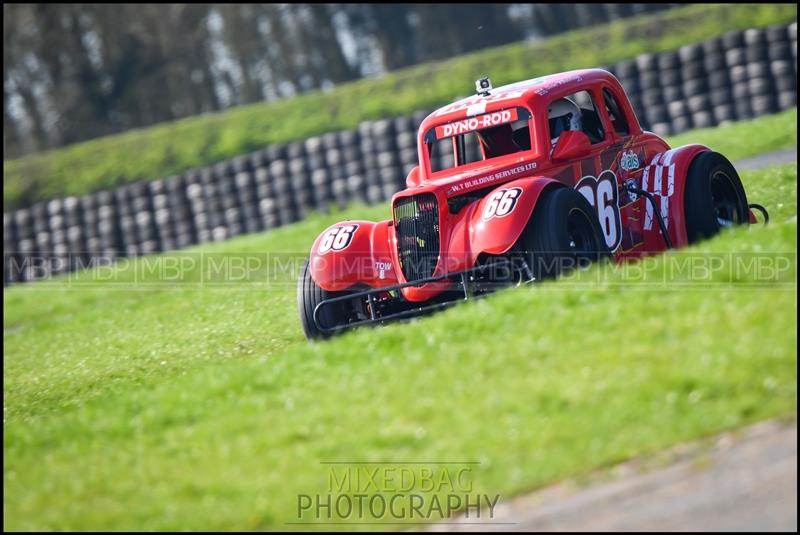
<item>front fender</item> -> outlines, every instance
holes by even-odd
[[[318,236],[312,247],[309,263],[311,276],[317,285],[328,291],[340,291],[357,284],[365,284],[371,287],[382,287],[398,283],[392,256],[392,233],[390,233],[390,221],[375,222],[358,220],[335,223],[329,227]]]
[[[711,151],[708,147],[698,144],[691,144],[658,153],[651,158],[642,175],[642,189],[653,194],[658,205],[674,247],[681,247],[688,244],[688,240],[684,210],[684,196],[687,178],[690,166],[694,158],[701,153]],[[659,243],[662,241],[658,224],[654,217],[654,207],[647,201],[645,205],[644,231],[646,235],[650,232],[651,238]],[[653,236],[658,233],[657,241]]]
[[[525,228],[540,196],[547,189],[557,187],[568,187],[562,183],[549,177],[539,176],[507,182],[493,190],[479,201],[473,203],[457,214],[452,222],[446,257],[448,261],[447,272],[473,267],[481,253],[500,254],[507,252],[516,242]],[[519,194],[512,193],[515,189]]]

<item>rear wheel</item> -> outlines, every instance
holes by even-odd
[[[572,188],[559,188],[543,192],[525,229],[517,244],[517,250],[521,252],[530,269],[534,280],[540,280],[553,277],[571,269],[585,266],[604,257],[608,256],[609,252],[595,212],[585,197]]]
[[[317,285],[311,276],[308,259],[302,266],[297,286],[297,299],[302,328],[307,339],[325,339],[337,333],[335,332],[326,332],[320,329],[314,319],[314,311],[318,304],[324,300],[347,295],[348,292],[332,292],[325,290]],[[317,315],[320,325],[324,328],[328,328],[349,323],[353,314],[352,300],[344,300],[337,303],[324,306]]]
[[[715,235],[723,228],[748,223],[748,205],[744,189],[737,172],[731,163],[721,154],[714,152],[704,152],[695,157],[691,164],[687,175],[684,199],[684,210],[688,240],[690,244]]]

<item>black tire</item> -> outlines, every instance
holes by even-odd
[[[752,45],[745,49],[745,57],[748,63],[752,63],[766,61],[768,60],[768,54],[767,50],[766,45]]]
[[[775,88],[778,92],[791,91],[796,89],[796,79],[792,76],[787,76],[781,75],[775,77]]]
[[[779,109],[783,110],[797,105],[797,91],[786,91],[782,92],[778,95],[778,103]]]
[[[640,72],[639,80],[641,89],[644,91],[660,88],[661,86],[661,82],[660,77],[658,71],[652,70],[645,70]]]
[[[777,61],[782,60],[789,61],[792,59],[792,55],[791,46],[788,41],[786,42],[779,42],[771,44],[768,50],[768,56],[771,61]]]
[[[722,44],[724,49],[739,48],[744,46],[744,37],[742,31],[731,31],[722,35],[721,38]]]
[[[659,136],[663,137],[671,135],[675,132],[671,124],[672,123],[657,123],[653,124],[651,128],[654,133]]]
[[[678,86],[668,86],[663,88],[663,96],[664,102],[669,103],[684,99],[682,89],[679,84]]]
[[[715,105],[713,109],[715,120],[719,123],[727,121],[734,121],[736,118],[736,113],[733,104],[727,103],[725,104]]]
[[[764,115],[773,113],[778,110],[778,104],[774,94],[768,94],[766,95],[759,95],[752,98],[751,105],[753,111],[756,116]]]
[[[745,49],[741,48],[731,48],[726,51],[726,63],[730,66],[744,65],[747,63]]]
[[[724,54],[721,52],[716,52],[709,54],[707,53],[704,59],[704,63],[703,64],[706,72],[711,73],[724,70],[727,68],[726,60]]]
[[[765,78],[770,76],[770,64],[766,62],[759,62],[755,63],[751,63],[746,66],[747,77],[748,81],[750,79]]]
[[[345,295],[348,292],[328,292],[317,285],[311,276],[308,258],[302,265],[297,285],[297,300],[301,323],[305,335],[308,340],[325,339],[337,334],[323,332],[318,327],[313,317],[314,311],[317,305],[324,300]],[[320,310],[319,319],[322,326],[328,328],[349,322],[350,316],[349,310],[350,304],[347,300],[338,304],[325,306]]]
[[[648,108],[645,114],[646,118],[652,123],[657,123],[667,121],[669,117],[667,110],[665,106],[659,104],[655,104]]]
[[[680,59],[677,52],[673,51],[671,52],[664,52],[658,55],[657,59],[658,69],[664,71],[673,69],[677,69],[680,65]]]
[[[669,69],[667,70],[663,70],[660,72],[660,76],[662,87],[671,86],[679,86],[682,82],[682,78],[680,69]]]
[[[715,125],[716,123],[714,117],[712,113],[704,110],[692,113],[692,120],[694,128],[707,128]]]
[[[719,88],[714,90],[710,93],[710,100],[712,105],[716,106],[726,104],[730,104],[733,100],[733,96],[730,87],[723,88]]]
[[[606,257],[609,253],[595,211],[583,195],[571,188],[558,188],[543,192],[526,227],[514,248],[520,252],[530,268],[536,281],[555,277],[569,269],[583,266]]]
[[[694,96],[702,94],[706,94],[708,91],[708,87],[705,79],[696,79],[690,80],[684,82],[682,86],[684,95],[688,98]]]
[[[771,43],[780,42],[788,40],[788,32],[787,26],[781,25],[773,25],[765,28],[765,34],[767,42]]]
[[[635,61],[629,60],[616,64],[615,69],[619,78],[629,78],[638,76],[638,69]]]
[[[748,223],[748,205],[744,189],[737,172],[731,163],[721,154],[709,151],[702,153],[695,157],[691,164],[687,175],[684,199],[684,210],[688,239],[690,244],[715,235],[724,227]]]
[[[688,109],[693,113],[708,111],[711,106],[710,98],[706,94],[702,94],[691,97],[687,99]]]
[[[687,116],[675,117],[672,121],[672,126],[674,133],[680,133],[688,130],[692,128],[693,126],[690,116],[686,115]]]
[[[744,31],[744,40],[745,44],[749,47],[755,46],[762,45],[766,43],[766,34],[764,30],[759,28],[752,28]]]
[[[668,105],[668,109],[670,117],[678,117],[686,115],[688,111],[687,103],[683,100],[679,100],[672,102]]]
[[[772,95],[774,87],[770,78],[756,78],[749,80],[748,85],[749,94],[753,96],[766,95]]]
[[[703,78],[707,77],[708,74],[705,68],[703,63],[693,62],[692,63],[684,64],[681,68],[681,73],[684,80],[689,80]]]
[[[741,83],[737,83],[732,86],[732,95],[734,100],[738,101],[744,99],[748,99],[750,95],[748,82],[743,82]]]
[[[655,55],[650,53],[646,53],[640,55],[634,60],[638,69],[640,73],[645,73],[652,70],[657,69],[657,60]]]
[[[702,47],[698,44],[689,44],[683,46],[678,49],[678,53],[682,63],[687,63],[695,61],[702,61],[703,55],[703,51]]]
[[[727,70],[723,69],[718,71],[711,72],[708,77],[708,83],[709,87],[713,90],[722,90],[730,88],[731,81]]]
[[[661,106],[663,102],[663,94],[661,90],[651,89],[651,90],[644,92],[642,96],[642,101],[645,106],[649,110],[656,106]]]
[[[723,52],[725,48],[721,38],[717,37],[708,39],[701,43],[701,46],[705,55],[706,59],[711,55],[716,54]]]

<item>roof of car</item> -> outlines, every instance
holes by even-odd
[[[474,95],[464,98],[438,109],[426,117],[420,128],[427,131],[433,125],[476,115],[515,105],[526,105],[534,109],[537,101],[549,100],[548,95],[555,90],[564,91],[568,94],[579,91],[588,85],[602,81],[613,83],[619,83],[610,72],[602,69],[582,69],[553,74],[513,83],[492,89],[488,96]]]

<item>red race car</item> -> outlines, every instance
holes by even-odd
[[[318,236],[298,280],[298,305],[303,328],[308,339],[325,337],[350,327],[420,314],[474,296],[483,295],[500,286],[552,277],[568,269],[612,255],[617,262],[678,247],[718,233],[722,227],[757,222],[752,210],[764,208],[749,204],[737,171],[725,157],[698,143],[671,149],[662,138],[642,130],[620,82],[606,70],[590,69],[551,75],[493,89],[487,77],[476,81],[476,95],[438,109],[421,122],[417,141],[419,164],[408,173],[406,189],[392,196],[393,219],[378,222],[350,220],[332,225]]]

